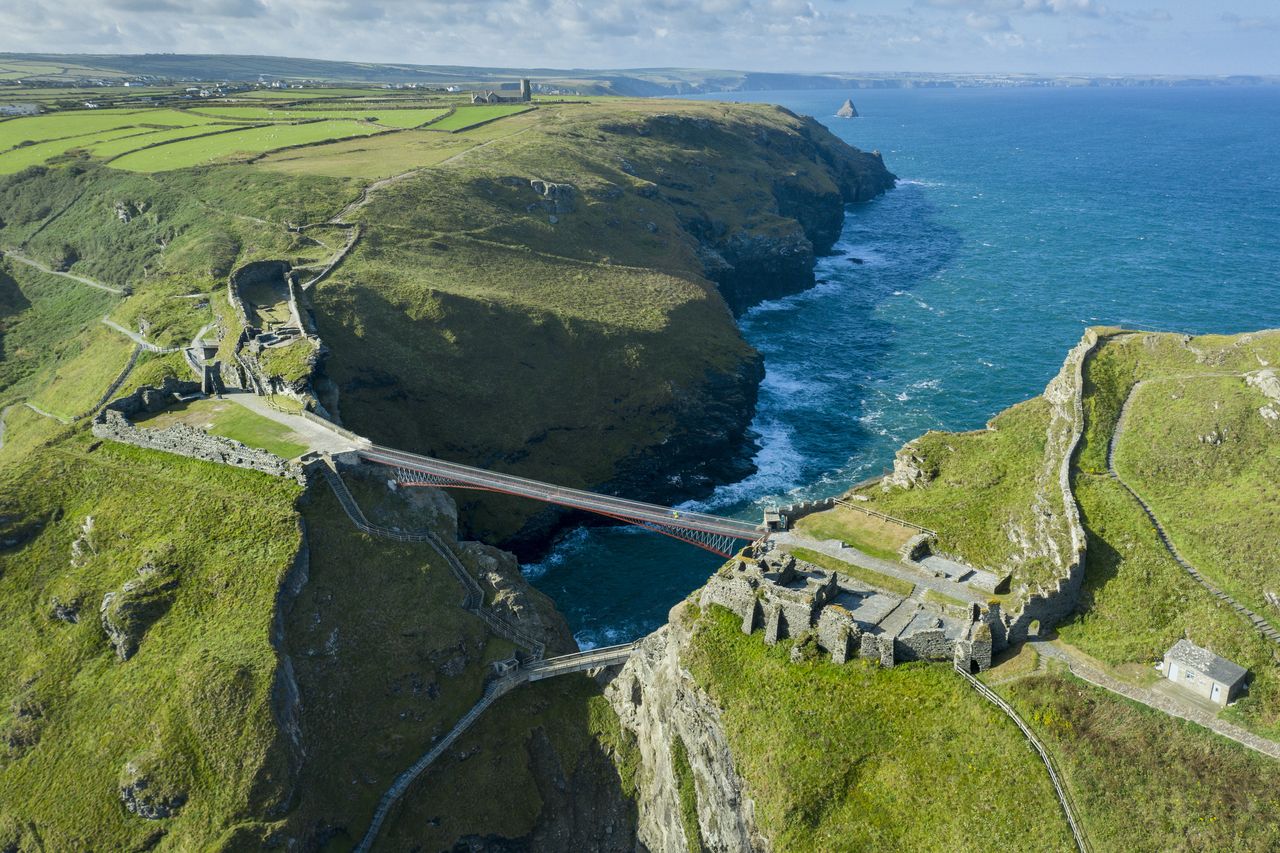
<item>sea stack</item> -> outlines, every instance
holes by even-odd
[[[836,117],[849,118],[858,117],[858,113],[851,99],[846,99],[846,100],[836,113]]]

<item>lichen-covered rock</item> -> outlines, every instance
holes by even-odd
[[[570,184],[554,183],[538,179],[532,179],[529,186],[543,199],[539,202],[535,202],[530,208],[536,209],[540,208],[554,214],[573,213],[576,209],[576,188]]]
[[[149,563],[140,568],[138,577],[125,583],[120,590],[106,593],[100,607],[102,626],[120,661],[125,661],[132,657],[148,629],[169,610],[179,582],[175,568],[169,567],[159,568]]]
[[[909,489],[926,486],[938,475],[936,464],[917,452],[914,442],[910,442],[902,447],[895,456],[893,471],[882,479],[881,489],[886,492],[893,488]]]
[[[173,817],[187,801],[188,797],[185,791],[163,789],[143,767],[140,762],[132,761],[126,764],[122,774],[119,786],[119,796],[125,808],[129,813],[148,820],[157,820]]]
[[[79,619],[79,610],[82,603],[78,598],[68,602],[62,602],[58,597],[53,596],[50,603],[51,609],[51,616],[57,620],[73,624],[78,623]]]

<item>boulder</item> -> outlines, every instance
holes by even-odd
[[[836,115],[837,117],[848,118],[858,117],[858,113],[851,99],[846,99],[843,105],[837,110]]]

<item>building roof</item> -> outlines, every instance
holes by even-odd
[[[1242,679],[1247,673],[1246,669],[1182,638],[1166,653],[1169,659],[1201,673],[1219,682],[1231,685]]]

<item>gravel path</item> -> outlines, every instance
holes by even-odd
[[[5,257],[34,268],[44,273],[70,279],[94,288],[119,295],[125,295],[125,290],[107,285],[75,274],[54,270],[39,262],[9,250],[4,253]]]
[[[1044,661],[1046,657],[1064,662],[1073,675],[1089,683],[1172,716],[1192,722],[1233,740],[1248,748],[1273,758],[1280,759],[1280,744],[1254,734],[1240,727],[1220,719],[1215,715],[1151,689],[1129,684],[1113,677],[1073,655],[1067,650],[1047,640],[1031,640],[1031,644]]]

